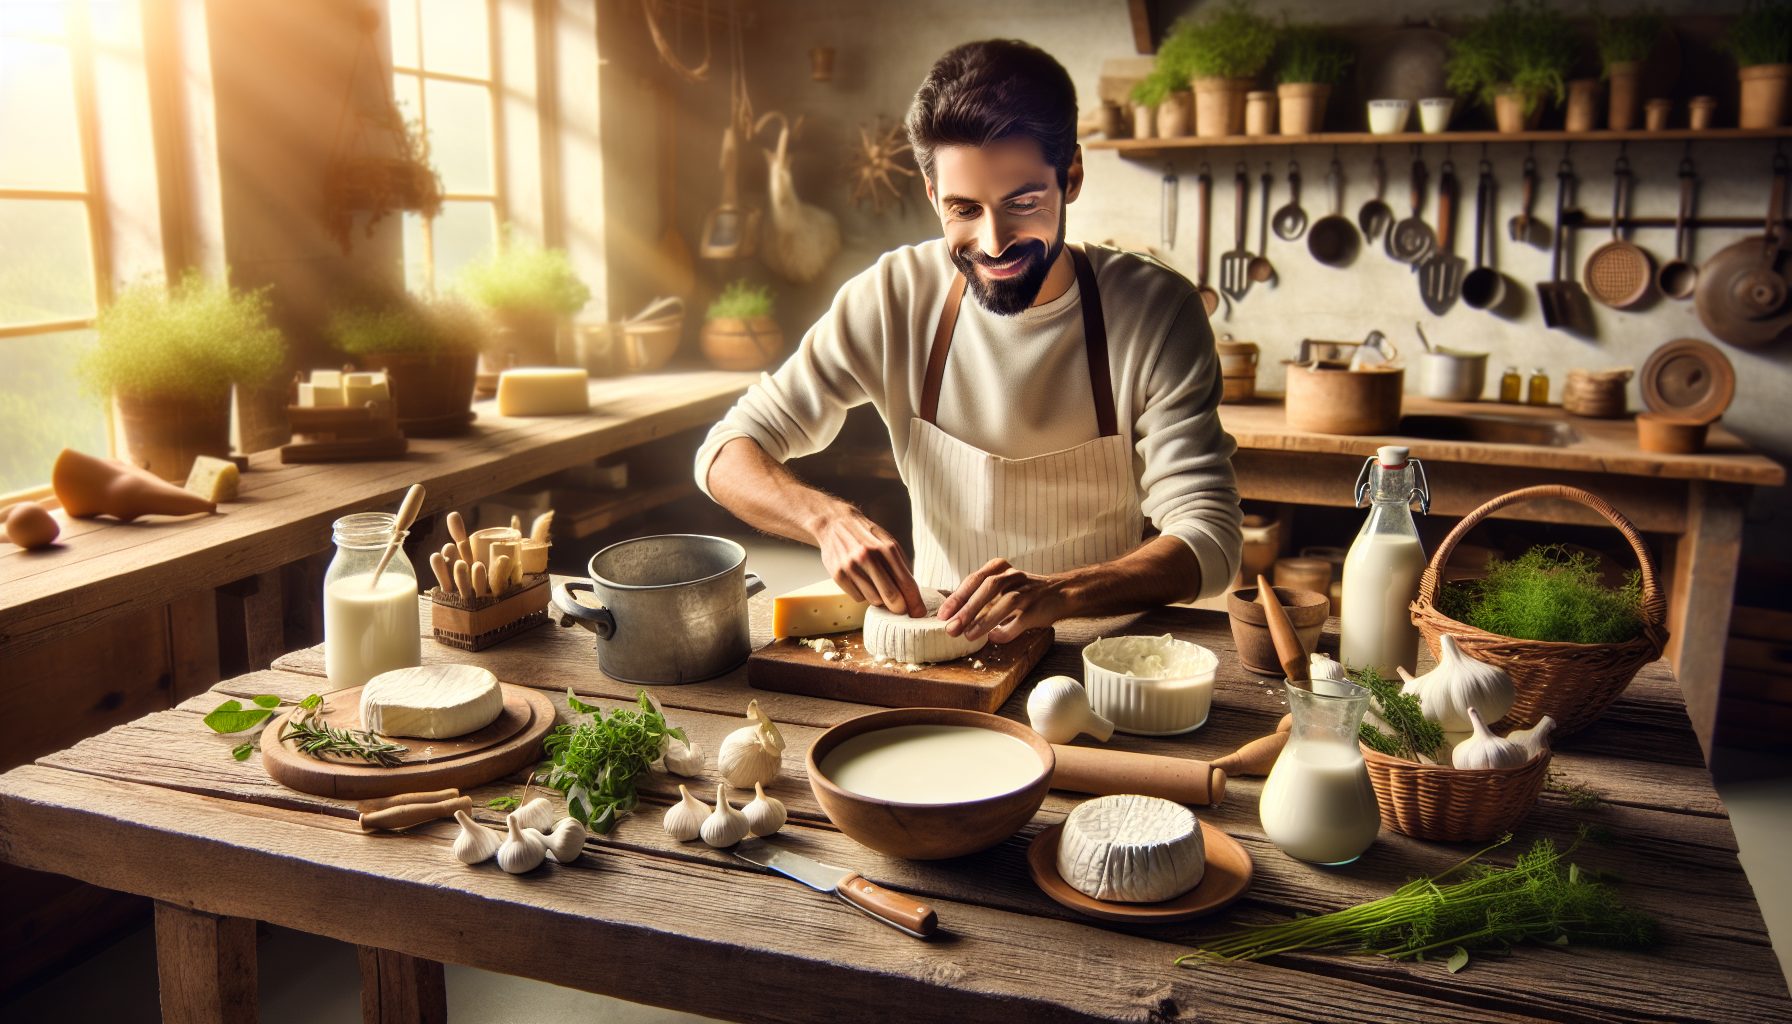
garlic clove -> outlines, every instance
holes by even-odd
[[[710,807],[691,794],[687,786],[679,785],[680,800],[667,810],[662,820],[662,826],[667,833],[680,842],[688,842],[700,838],[703,823],[710,813]]]
[[[664,753],[664,766],[669,773],[685,777],[696,777],[704,771],[705,759],[701,747],[694,742],[687,743],[668,737],[669,742]]]
[[[755,783],[755,798],[741,810],[747,822],[748,834],[754,837],[768,836],[778,831],[787,820],[787,812],[783,803],[775,798],[770,798],[765,795],[762,784]]]
[[[1050,743],[1068,743],[1085,732],[1099,741],[1106,742],[1115,730],[1113,722],[1095,711],[1082,684],[1070,677],[1060,675],[1042,679],[1028,696],[1027,707],[1030,726]]]
[[[573,817],[565,817],[558,821],[551,832],[543,837],[546,849],[546,855],[558,863],[570,863],[579,858],[588,835],[588,830]]]
[[[509,818],[514,819],[524,828],[529,828],[544,832],[548,830],[556,818],[553,804],[547,799],[538,797],[523,804],[516,810],[510,813]]]
[[[730,786],[745,789],[757,783],[770,783],[780,776],[784,742],[775,725],[761,712],[757,700],[749,702],[747,717],[753,724],[734,730],[724,740],[718,753],[717,768]]]
[[[546,856],[546,847],[539,830],[523,827],[514,812],[507,820],[508,834],[496,853],[499,866],[508,873],[521,874],[531,871],[540,866]]]
[[[1440,635],[1438,664],[1435,670],[1415,678],[1403,669],[1399,673],[1405,681],[1404,693],[1419,696],[1423,716],[1436,722],[1447,732],[1467,732],[1470,728],[1467,712],[1472,706],[1488,722],[1496,722],[1505,716],[1515,702],[1516,694],[1509,675],[1503,669],[1471,659],[1463,652],[1453,635]]]
[[[1536,724],[1528,729],[1514,730],[1509,732],[1506,738],[1524,747],[1532,757],[1550,748],[1549,738],[1556,724],[1552,716],[1543,715]]]
[[[456,858],[468,865],[480,864],[496,855],[503,841],[503,835],[479,823],[466,810],[460,810],[453,815],[461,827],[461,831],[454,841],[452,849]]]
[[[1325,654],[1316,652],[1309,655],[1309,677],[1313,680],[1327,680],[1345,682],[1351,681],[1344,665]],[[1405,675],[1404,669],[1400,669],[1401,675]]]
[[[701,836],[705,843],[715,848],[723,848],[735,845],[748,835],[747,819],[743,812],[732,807],[726,799],[726,785],[718,784],[716,794],[717,805],[701,826]]]
[[[1531,761],[1531,754],[1521,745],[1493,734],[1477,709],[1471,706],[1467,711],[1474,734],[1456,744],[1451,754],[1451,763],[1456,769],[1471,770],[1504,769],[1520,767]]]

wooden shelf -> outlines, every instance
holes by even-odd
[[[654,510],[699,493],[694,481],[688,478],[655,485],[634,485],[611,496],[595,499],[588,503],[570,503],[556,511],[555,529],[565,536],[575,539],[584,539],[634,515]]]
[[[1792,139],[1792,127],[1765,129],[1720,128],[1694,131],[1683,129],[1576,132],[1546,130],[1506,133],[1491,130],[1453,131],[1435,134],[1412,132],[1383,135],[1361,132],[1342,132],[1299,135],[1230,136],[1206,138],[1192,136],[1169,139],[1100,139],[1082,143],[1087,150],[1115,150],[1124,159],[1147,159],[1193,150],[1321,145],[1355,146],[1372,145],[1388,146],[1496,143],[1563,143],[1723,141],[1767,141]]]

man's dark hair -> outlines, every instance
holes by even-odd
[[[1064,67],[1042,49],[1021,41],[996,39],[962,44],[938,59],[917,91],[906,119],[906,128],[917,164],[929,183],[934,182],[934,150],[943,145],[982,146],[1012,135],[1024,135],[1039,143],[1046,161],[1056,168],[1059,186],[1065,188],[1076,147],[1077,104],[1074,85]]]

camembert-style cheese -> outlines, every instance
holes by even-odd
[[[807,637],[842,632],[860,627],[864,621],[867,603],[848,597],[831,578],[792,591],[774,599],[772,629],[775,637]]]
[[[1113,795],[1090,800],[1075,808],[1066,818],[1057,854],[1057,869],[1066,883],[1094,899],[1128,903],[1153,903],[1172,899],[1194,889],[1205,873],[1204,845],[1198,821],[1188,808],[1168,800],[1140,795]]]
[[[866,609],[864,623],[864,641],[867,652],[875,659],[889,659],[903,663],[924,664],[948,661],[974,654],[987,644],[987,636],[973,641],[946,633],[946,622],[936,617],[945,595],[923,587],[922,593],[926,604],[926,615],[917,618],[874,607]]]
[[[489,726],[503,712],[504,700],[498,679],[488,670],[472,665],[439,664],[386,671],[374,677],[363,688],[360,704],[362,727],[384,736],[444,739],[466,735]]]

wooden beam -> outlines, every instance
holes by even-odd
[[[448,1020],[444,968],[441,963],[371,946],[359,945],[357,950],[362,986],[362,1014],[364,1024],[444,1024]]]
[[[1155,52],[1151,29],[1151,20],[1148,0],[1128,0],[1128,14],[1136,51],[1140,54],[1151,54]]]
[[[157,901],[155,915],[158,972],[160,980],[161,1006],[163,1024],[254,1024],[257,1020],[257,967],[255,921],[246,918],[221,916]]]

